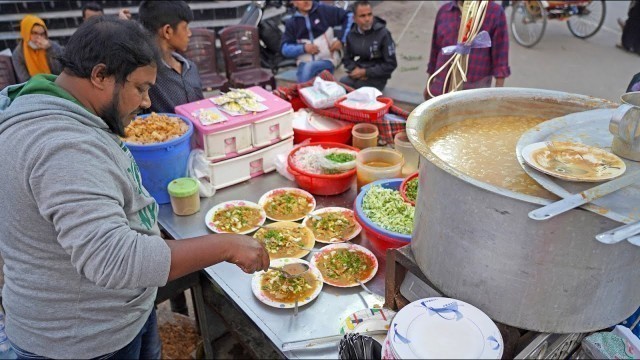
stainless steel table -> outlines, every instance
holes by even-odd
[[[378,273],[367,285],[376,295],[367,294],[360,288],[337,288],[325,284],[321,293],[314,301],[300,308],[299,316],[293,317],[293,309],[278,309],[267,306],[256,299],[251,290],[251,275],[246,274],[234,265],[227,263],[218,264],[205,269],[207,277],[212,283],[201,285],[219,287],[233,303],[234,307],[246,315],[251,321],[266,337],[279,355],[289,358],[338,358],[337,346],[281,352],[281,344],[285,342],[337,334],[342,320],[354,312],[376,304],[382,306],[384,299],[385,259],[378,254],[379,268]],[[219,191],[213,197],[202,200],[200,213],[185,217],[177,216],[173,214],[170,204],[160,206],[159,221],[162,228],[173,238],[178,240],[211,233],[206,226],[204,217],[207,211],[216,204],[230,200],[245,200],[257,202],[261,195],[272,189],[280,187],[296,187],[295,183],[288,180],[276,173],[270,173]],[[336,206],[352,208],[356,193],[355,184],[348,192],[335,196],[316,196],[317,208]],[[371,249],[370,244],[363,233],[352,241]],[[322,244],[318,243],[315,248],[320,248]]]

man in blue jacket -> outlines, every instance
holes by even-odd
[[[378,17],[373,16],[371,4],[367,1],[356,1],[353,6],[354,24],[348,34],[343,63],[349,75],[340,79],[341,82],[354,88],[359,88],[365,86],[370,86],[382,91],[391,75],[397,66],[394,42],[389,31],[386,27],[386,22]]]
[[[311,79],[324,70],[328,70],[332,72],[339,63],[339,58],[337,54],[343,47],[348,31],[352,24],[352,14],[340,8],[317,3],[310,0],[294,0],[293,4],[298,11],[286,22],[281,47],[281,53],[288,58],[297,58],[298,63],[297,76],[297,82],[305,82]],[[344,33],[340,40],[333,37],[333,27],[341,25]]]

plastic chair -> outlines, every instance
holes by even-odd
[[[197,65],[202,84],[203,90],[208,91],[216,90],[227,91],[229,83],[226,77],[218,73],[217,68],[215,40],[215,32],[204,28],[195,28],[191,29],[192,33],[187,50],[185,51],[184,56],[192,61]]]
[[[256,27],[244,25],[235,25],[224,28],[220,33],[221,44],[225,60],[227,73],[232,87],[241,88],[245,88],[258,85],[265,88],[268,84],[272,90],[276,88],[275,78],[269,70],[260,67],[260,54],[259,35]]]
[[[0,91],[7,86],[12,85],[17,83],[17,82],[12,62],[10,56],[0,55]]]

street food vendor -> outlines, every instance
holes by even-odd
[[[0,249],[5,261],[3,304],[6,311],[6,332],[19,358],[81,358],[109,357],[118,358],[160,358],[160,343],[154,307],[157,288],[172,280],[224,260],[233,263],[248,273],[268,268],[268,254],[258,242],[248,236],[227,234],[209,235],[178,241],[165,241],[160,237],[157,222],[158,206],[142,185],[138,168],[128,149],[118,138],[124,135],[124,128],[141,110],[150,106],[148,91],[155,82],[160,55],[153,40],[134,22],[96,16],[82,24],[69,40],[61,60],[64,70],[60,75],[36,75],[26,83],[5,88],[0,95],[0,190],[2,196],[0,224]]]

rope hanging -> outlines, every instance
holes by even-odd
[[[433,74],[429,78],[427,84],[427,89],[430,96],[434,97],[430,90],[430,85],[437,75],[445,70],[450,64],[443,86],[443,94],[449,92],[460,90],[467,79],[466,74],[468,66],[468,55],[473,48],[485,48],[491,46],[491,40],[489,34],[485,31],[479,31],[485,18],[487,8],[489,4],[489,0],[473,1],[468,0],[464,2],[457,44],[445,47],[441,51],[446,55],[453,54],[449,60]]]

